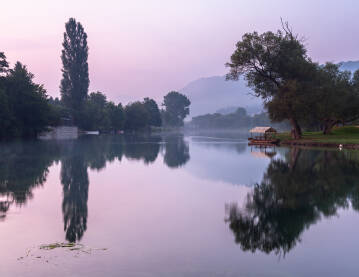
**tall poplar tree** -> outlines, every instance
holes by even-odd
[[[62,72],[63,78],[62,78],[60,87],[62,99],[66,106],[72,110],[76,122],[76,116],[75,111],[80,111],[88,94],[89,83],[88,62],[88,54],[87,35],[82,25],[73,18],[70,18],[68,22],[65,25],[66,31],[64,34],[63,48],[61,57],[63,65]]]

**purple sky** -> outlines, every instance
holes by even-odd
[[[63,0],[59,1],[41,0],[18,0],[1,2],[0,33],[0,51],[4,51],[12,66],[17,59],[27,65],[36,76],[36,81],[44,84],[51,96],[59,96],[59,85],[61,77],[61,62],[60,57],[64,26],[69,17],[74,17],[82,23],[88,35],[90,78],[90,91],[99,90],[107,94],[110,100],[125,102],[149,96],[159,100],[170,90],[179,90],[191,81],[203,77],[226,74],[224,64],[229,58],[234,49],[235,44],[245,32],[275,30],[280,27],[280,17],[288,20],[296,32],[305,36],[309,53],[316,62],[333,61],[359,60],[357,24],[359,6],[359,2],[354,0],[303,0],[299,1],[277,0],[142,0],[104,0],[100,1],[80,0]]]

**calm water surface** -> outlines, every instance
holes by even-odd
[[[164,135],[141,137],[118,136],[84,137],[74,141],[0,143],[0,276],[233,276],[358,276],[359,266],[357,259],[359,252],[359,151],[313,150],[291,148],[259,149],[248,147],[246,140],[237,136],[201,135],[193,136]],[[41,243],[76,242],[86,246],[87,251],[70,251],[65,249],[39,250]]]

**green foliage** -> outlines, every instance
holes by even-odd
[[[352,79],[350,72],[341,72],[338,65],[328,63],[323,66],[313,63],[307,54],[303,41],[293,34],[288,24],[284,23],[283,31],[259,33],[246,33],[236,45],[236,49],[231,58],[231,62],[226,64],[230,69],[226,79],[237,80],[240,75],[245,75],[248,85],[253,88],[256,96],[263,99],[271,120],[278,122],[288,119],[292,127],[291,137],[298,139],[302,136],[302,126],[312,129],[322,129],[324,134],[329,134],[332,128],[339,123],[349,123],[359,119],[359,72],[356,72]]]
[[[6,57],[4,53],[5,52],[0,52],[0,74],[2,73],[6,73],[8,69],[9,65],[6,59]]]
[[[184,125],[183,121],[185,118],[189,113],[189,107],[191,103],[189,99],[186,96],[175,91],[171,91],[164,97],[164,101],[162,105],[166,108],[163,112],[162,121],[163,119],[163,125],[167,126],[176,127],[180,127]]]
[[[108,102],[106,107],[108,118],[109,116],[109,120],[111,128],[112,129],[118,131],[118,130],[122,130],[124,129],[125,119],[125,115],[124,110],[121,104],[115,105],[113,102]]]
[[[79,114],[78,119],[78,125],[81,129],[88,130],[98,130],[102,132],[115,132],[124,128],[124,124],[125,118],[124,111],[121,104],[116,105],[112,102],[108,102],[106,97],[103,93],[98,91],[99,92],[93,92],[87,97],[84,105],[82,110]]]
[[[162,122],[161,119],[161,115],[157,103],[153,99],[145,98],[143,102],[138,101],[128,104],[125,108],[125,119],[126,117],[125,126],[125,130],[134,130],[149,129],[150,126],[161,126]]]
[[[105,95],[100,92],[92,92],[88,97],[84,105],[83,112],[83,117],[79,123],[79,127],[86,130],[109,130],[111,123],[107,111],[107,100]]]
[[[249,86],[253,88],[256,96],[262,98],[265,102],[271,119],[277,121],[290,120],[293,128],[293,134],[297,139],[301,134],[301,129],[299,123],[303,116],[307,116],[306,110],[310,108],[311,104],[310,89],[313,73],[315,73],[316,65],[312,63],[306,53],[306,49],[301,40],[294,35],[287,24],[283,26],[283,31],[277,31],[277,33],[267,32],[260,34],[256,32],[250,33],[246,33],[236,45],[236,49],[231,58],[231,62],[226,64],[231,70],[227,75],[227,79],[237,80],[240,75],[244,74]]]
[[[48,125],[55,125],[58,119],[55,111],[49,103],[45,90],[42,85],[35,84],[33,81],[34,75],[27,70],[27,67],[18,62],[17,62],[14,67],[8,71],[6,76],[0,78],[0,116],[0,138],[23,137],[34,137],[39,133],[47,129]]]
[[[149,114],[145,106],[142,102],[139,101],[128,104],[125,108],[126,120],[125,125],[125,129],[128,130],[139,130],[144,128],[149,125],[148,124],[149,118]]]
[[[10,130],[13,119],[13,116],[10,110],[8,99],[6,92],[2,89],[0,87],[0,138],[3,138],[7,136],[7,132]]]
[[[279,129],[288,129],[288,125],[286,121],[280,124],[277,123],[273,124],[269,118],[267,113],[264,112],[253,116],[249,116],[244,108],[239,107],[236,112],[224,115],[218,113],[199,116],[193,117],[191,122],[189,123],[189,127],[197,129],[238,129],[245,128],[247,129],[256,126],[272,126]]]
[[[347,126],[343,127],[337,127],[333,129],[331,133],[326,135],[321,132],[304,132],[302,138],[303,140],[323,143],[342,144],[359,144],[359,128],[356,126]],[[276,137],[283,141],[291,140],[290,133],[280,133]]]
[[[152,99],[148,98],[144,98],[144,100],[143,104],[149,115],[148,124],[149,125],[158,127],[162,125],[161,114],[158,106],[156,102]]]
[[[316,96],[316,102],[315,107],[312,112],[313,117],[320,122],[323,127],[323,134],[329,134],[334,126],[339,123],[347,124],[359,118],[359,111],[358,107],[359,103],[359,92],[356,81],[356,75],[351,80],[351,73],[347,71],[340,71],[339,66],[331,63],[326,63],[325,66],[318,68],[319,74]]]
[[[68,22],[65,25],[66,31],[64,34],[63,48],[61,57],[63,65],[62,72],[62,78],[60,87],[62,99],[66,107],[70,108],[72,110],[75,120],[77,120],[78,113],[75,112],[81,110],[88,94],[89,81],[88,62],[87,63],[88,55],[87,34],[86,34],[82,25],[73,18],[70,18]]]

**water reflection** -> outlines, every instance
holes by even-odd
[[[22,206],[33,197],[33,189],[45,183],[50,166],[55,162],[61,162],[60,180],[63,187],[63,198],[62,207],[64,227],[66,240],[73,242],[81,240],[87,228],[89,182],[88,170],[103,170],[108,162],[121,161],[123,157],[133,160],[142,161],[147,165],[156,161],[160,152],[164,153],[163,161],[168,167],[175,168],[183,165],[190,160],[188,143],[184,141],[183,135],[160,136],[132,136],[116,136],[84,137],[78,140],[62,141],[42,141],[2,144],[0,148],[0,220],[5,220],[8,212],[12,205]]]
[[[139,138],[134,135],[132,136],[128,136],[124,137],[125,141],[126,141],[124,150],[124,154],[126,158],[136,160],[143,160],[144,163],[147,164],[153,163],[157,158],[160,150],[160,144],[162,140],[161,136],[146,136]]]
[[[267,253],[285,254],[295,247],[299,241],[304,230],[324,217],[329,217],[337,214],[338,209],[351,207],[359,211],[359,153],[355,151],[322,151],[304,150],[293,148],[286,153],[283,159],[272,159],[260,183],[256,184],[252,192],[247,195],[247,200],[242,209],[235,202],[226,206],[226,220],[235,237],[235,241],[240,244],[242,250],[255,252],[257,250]]]
[[[64,226],[64,230],[66,233],[66,239],[71,242],[80,241],[87,228],[87,222],[88,210],[87,205],[88,199],[89,181],[87,169],[86,157],[84,154],[87,149],[80,149],[83,144],[75,145],[79,143],[74,143],[66,148],[67,153],[63,157],[61,161],[61,182],[63,186],[63,200],[62,207]],[[92,163],[92,166],[98,169],[105,165],[105,161],[102,159],[104,155],[98,155],[99,159],[90,160],[90,163],[95,161],[95,167]],[[90,155],[93,157],[98,157],[96,156]]]
[[[29,199],[33,198],[33,189],[42,185],[46,180],[49,166],[58,160],[58,147],[53,147],[46,143],[39,144],[35,142],[30,142],[25,144],[21,143],[13,143],[0,148],[0,219],[5,219],[7,212],[11,205],[24,206]]]
[[[167,166],[171,168],[177,168],[182,166],[187,163],[190,158],[188,142],[185,141],[183,135],[179,136],[180,135],[169,135],[164,137],[165,146],[165,150],[164,161]]]

